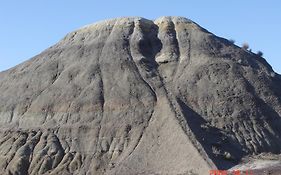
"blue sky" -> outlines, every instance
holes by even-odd
[[[0,5],[0,71],[10,68],[38,54],[61,39],[69,32],[88,24],[105,19],[123,16],[141,16],[150,19],[155,19],[161,16],[183,16],[189,18],[216,35],[229,39],[235,39],[237,46],[247,41],[254,52],[261,50],[267,60],[278,73],[281,73],[281,47],[280,43],[281,39],[281,0],[235,0],[230,1],[222,0],[146,0],[139,1],[119,0],[75,0],[64,0],[30,0],[22,1],[10,0],[8,1],[2,1]]]

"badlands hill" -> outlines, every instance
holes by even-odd
[[[210,169],[227,169],[237,165],[242,158],[263,153],[279,154],[281,150],[281,78],[262,57],[234,45],[229,41],[214,35],[190,20],[180,17],[163,17],[154,21],[136,17],[112,19],[84,27],[69,34],[58,43],[29,60],[11,69],[0,73],[0,173],[24,175],[29,174],[88,174],[116,174],[120,175],[145,174],[196,174],[200,175],[209,174]]]

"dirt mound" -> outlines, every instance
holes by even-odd
[[[89,25],[69,34],[58,43],[31,59],[0,74],[0,153],[0,172],[14,174],[176,174],[209,174],[210,169],[227,169],[235,165],[245,156],[267,152],[278,154],[281,150],[281,120],[281,78],[262,57],[234,45],[229,41],[214,35],[190,20],[180,17],[165,17],[152,21],[141,18],[118,18]]]

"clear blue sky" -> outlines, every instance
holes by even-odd
[[[194,21],[211,32],[221,37],[234,39],[237,45],[241,45],[244,42],[248,42],[253,51],[261,50],[264,54],[264,56],[277,72],[281,74],[281,0],[187,0],[144,0],[140,1],[118,0],[52,0],[7,0],[0,3],[0,71],[10,68],[34,56],[57,42],[69,32],[88,24],[105,19],[123,16],[141,16],[150,19],[154,19],[163,16],[184,16]]]

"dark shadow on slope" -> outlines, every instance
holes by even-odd
[[[272,78],[271,76],[272,82],[269,83],[270,87],[270,88],[274,94],[278,99],[279,103],[281,103],[281,75],[277,74],[279,73],[272,72]]]
[[[275,154],[280,154],[281,152],[281,147],[280,142],[281,144],[281,138],[279,137],[281,134],[281,127],[280,129],[281,123],[281,116],[268,104],[261,98],[260,97],[255,88],[248,80],[244,78],[250,91],[253,95],[255,97],[255,101],[256,105],[258,108],[258,112],[259,116],[256,119],[262,127],[266,122],[270,125],[268,126],[264,126],[264,131],[266,136],[267,137],[262,139],[268,139],[271,143],[267,145],[264,145],[264,148],[259,151],[264,152],[269,152]],[[280,94],[277,94],[278,100],[280,100]],[[269,129],[274,131],[274,133],[270,132],[268,127],[269,127],[271,128]],[[272,88],[273,92],[277,92],[275,91],[277,90]],[[279,89],[276,87],[275,87],[275,88]]]
[[[206,120],[201,116],[189,107],[182,101],[180,99],[176,99],[181,108],[188,125],[192,131],[196,138],[200,143],[208,155],[219,169],[228,169],[236,165],[241,159],[245,153],[241,151],[242,147],[238,144],[236,140],[234,140],[227,136],[227,133],[217,128],[210,126]]]
[[[160,52],[163,46],[160,39],[158,37],[159,29],[160,28],[151,21],[148,21],[144,19],[141,19],[141,21],[140,26],[143,33],[143,37],[138,43],[139,50],[142,55],[144,56],[139,62],[140,64],[146,71],[154,73],[155,72],[158,66],[158,64],[155,60],[155,58],[156,54]],[[146,28],[149,26],[149,29]],[[146,24],[149,23],[149,25]]]

